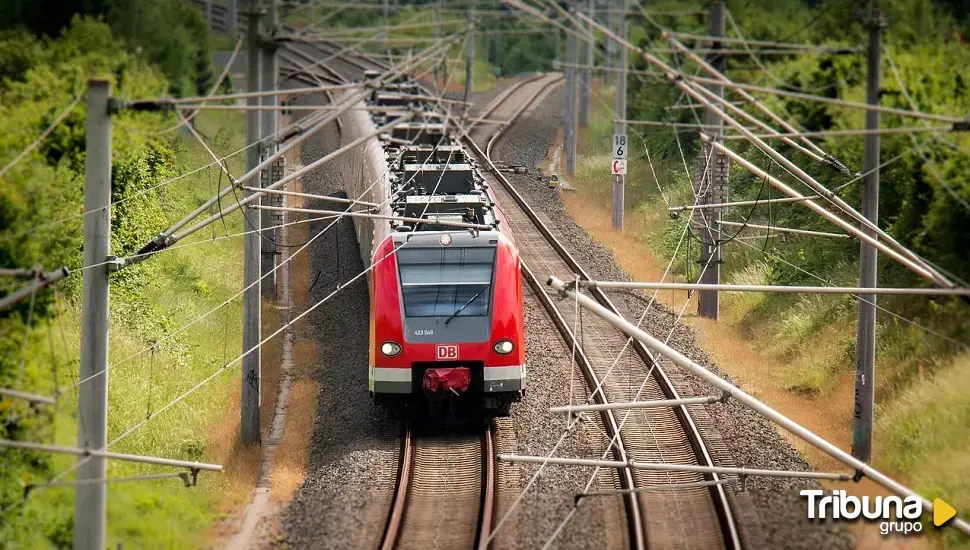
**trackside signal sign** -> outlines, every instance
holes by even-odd
[[[613,134],[613,159],[611,165],[611,173],[614,175],[625,175],[627,172],[628,143],[626,134]]]
[[[613,134],[613,149],[614,153],[613,158],[617,159],[628,160],[627,136],[625,134]]]

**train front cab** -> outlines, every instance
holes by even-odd
[[[374,250],[371,294],[371,335],[369,381],[370,390],[378,401],[410,409],[426,402],[436,409],[444,405],[470,410],[482,410],[489,414],[507,415],[511,403],[521,399],[526,381],[521,279],[518,254],[507,237],[498,232],[430,232],[393,233]]]

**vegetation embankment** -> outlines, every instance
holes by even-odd
[[[970,491],[965,481],[970,467],[970,394],[956,389],[970,367],[967,338],[970,333],[970,309],[957,298],[880,297],[877,324],[876,425],[874,463],[901,478],[926,495],[943,497],[959,509],[970,506]],[[846,448],[850,447],[855,360],[856,302],[851,296],[722,294],[720,324],[691,319],[721,360],[721,365],[779,408]],[[672,257],[674,280],[697,281],[699,246],[696,236],[679,241],[690,215],[670,219],[667,207],[693,204],[690,177],[699,166],[700,143],[695,129],[630,126],[631,158],[626,184],[626,232],[620,235],[609,228],[612,180],[609,175],[613,87],[600,83],[591,103],[591,126],[582,132],[576,178],[577,196],[564,198],[576,220],[609,244],[625,267],[641,279],[658,280]],[[898,240],[962,280],[970,279],[970,262],[964,252],[970,244],[969,140],[961,134],[923,134],[882,135],[880,225]],[[970,66],[970,53],[961,38],[967,15],[943,2],[901,0],[881,3],[888,15],[881,105],[951,115],[966,113],[969,101],[962,69]],[[722,282],[758,284],[858,286],[858,241],[782,235],[748,228],[723,248]],[[829,0],[817,5],[752,1],[727,3],[744,38],[856,47],[865,46],[867,30],[859,23],[851,1]],[[804,55],[727,57],[728,75],[738,81],[856,101],[865,101],[865,53],[836,55],[814,52]],[[693,110],[667,108],[690,103],[671,85],[640,75],[629,76],[629,119],[697,124]],[[768,106],[810,132],[865,127],[863,110],[756,94]],[[825,221],[798,204],[762,204],[752,208],[731,208],[725,220],[833,232]],[[785,155],[851,204],[860,204],[861,183],[857,177],[839,174],[781,143],[773,143]],[[731,166],[730,200],[778,199],[782,194],[740,167]],[[862,169],[862,136],[817,138],[817,143],[855,172]],[[757,148],[740,140],[727,143],[751,162],[807,194],[809,189],[795,180]],[[879,286],[927,286],[907,270],[880,255]],[[707,34],[704,15],[653,17],[656,25],[683,32]],[[669,47],[656,26],[631,23],[631,38],[642,47]],[[922,122],[894,115],[882,115],[883,127],[919,126]],[[684,293],[660,292],[659,299],[682,305]],[[800,447],[817,464],[827,465],[825,457]],[[680,66],[689,74],[699,69],[682,57]],[[958,534],[945,534],[945,543],[960,545]],[[730,17],[727,34],[739,36]],[[653,70],[644,61],[636,61],[636,69]],[[751,106],[742,109],[758,117]]]
[[[145,422],[109,448],[114,451],[226,464],[228,474],[199,475],[197,488],[185,488],[179,479],[108,484],[109,546],[158,547],[198,547],[208,526],[231,504],[246,495],[255,475],[258,452],[236,446],[238,389],[232,369],[170,409],[165,406],[239,354],[241,315],[239,299],[225,303],[241,289],[241,217],[229,216],[179,245],[111,276],[108,441]],[[83,99],[41,145],[6,172],[0,182],[0,266],[21,268],[69,266],[72,276],[0,315],[0,386],[57,397],[57,406],[29,408],[23,401],[0,400],[0,438],[77,445],[78,360],[80,345],[85,114]],[[60,22],[39,19],[31,2],[12,12],[0,37],[0,165],[6,165],[44,130],[84,90],[87,77],[110,77],[116,97],[138,98],[206,93],[214,82],[208,59],[208,34],[201,18],[182,1],[148,3],[118,2],[88,3],[72,11],[91,15]],[[176,129],[172,115],[122,111],[113,116],[112,254],[123,257],[134,253],[159,232],[213,195],[227,181],[217,166],[195,171],[213,161],[192,137]],[[0,546],[7,548],[71,547],[74,493],[73,487],[24,488],[44,483],[75,466],[74,457],[3,449],[0,453]],[[243,118],[234,112],[201,113],[194,122],[219,156],[243,148]],[[108,478],[120,478],[172,470],[109,460]],[[229,170],[240,174],[244,160],[240,153],[227,160]],[[3,280],[2,295],[25,281]]]

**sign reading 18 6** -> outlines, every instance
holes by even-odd
[[[627,137],[625,134],[613,134],[613,160],[611,164],[611,171],[613,175],[625,175],[627,170],[627,158],[628,154]]]
[[[621,159],[625,160],[628,158],[627,147],[627,136],[624,134],[613,134],[613,141],[614,159]]]

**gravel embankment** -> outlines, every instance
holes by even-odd
[[[350,279],[363,271],[352,220],[345,219],[311,243],[310,304],[315,304],[333,293],[338,283],[347,285],[311,314],[308,321],[299,325],[297,338],[315,338],[318,349],[318,368],[315,374],[319,389],[317,415],[311,439],[309,462],[304,483],[279,516],[283,534],[277,543],[292,548],[356,548],[377,547],[382,534],[396,474],[399,439],[398,426],[371,403],[368,391],[368,294],[365,276],[347,284]],[[302,178],[304,191],[313,194],[335,194],[343,191],[337,164],[315,170]],[[302,147],[302,162],[307,165],[340,145],[334,128],[330,127],[311,138]],[[309,234],[312,238],[332,222],[326,220],[310,223]],[[328,205],[309,203],[308,208],[324,208]]]
[[[606,248],[588,235],[569,218],[557,194],[536,180],[536,166],[545,166],[548,145],[556,139],[565,107],[563,89],[551,93],[532,113],[525,114],[497,146],[494,156],[508,163],[528,167],[530,173],[521,176],[511,175],[510,179],[525,196],[532,206],[542,211],[553,223],[552,229],[593,277],[610,280],[629,280]],[[852,548],[852,539],[848,531],[835,525],[810,523],[806,518],[805,501],[797,493],[802,488],[818,486],[814,483],[782,478],[749,478],[746,492],[736,495],[735,509],[743,521],[745,539],[750,548]],[[713,449],[717,463],[769,469],[808,470],[810,466],[779,434],[769,422],[736,402],[706,406],[698,415],[698,425],[713,448],[723,443],[723,453]],[[718,374],[719,370],[704,350],[698,347],[695,331],[681,323],[675,327],[669,341],[671,346]],[[681,396],[710,395],[713,390],[706,384],[666,362],[662,364],[674,381]],[[656,302],[645,318],[643,326],[654,335],[664,338],[670,333],[674,314],[666,307]],[[637,319],[642,314],[645,303],[642,298],[615,292],[611,297],[629,319]]]

